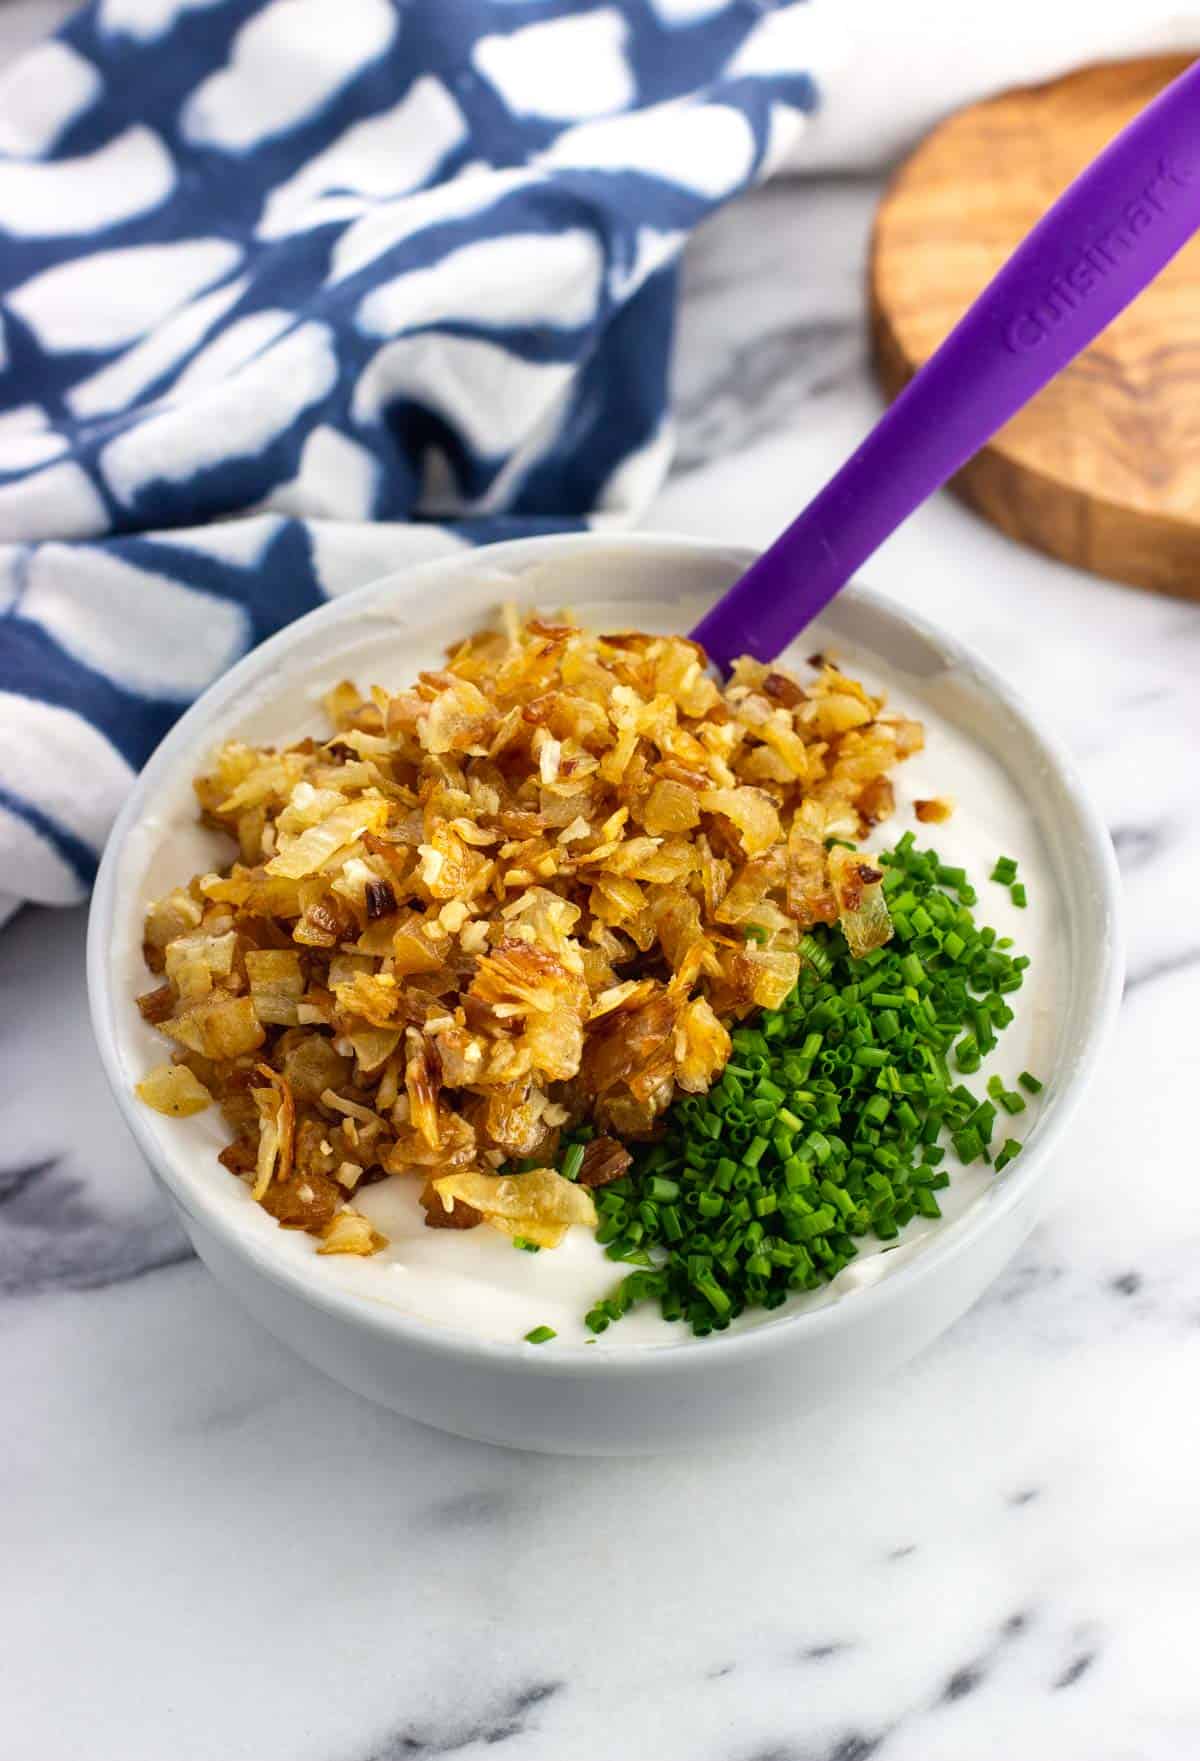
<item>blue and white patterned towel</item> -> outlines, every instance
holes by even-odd
[[[103,841],[136,769],[185,705],[248,648],[302,612],[401,563],[516,532],[558,530],[636,512],[655,490],[667,463],[666,385],[678,252],[693,227],[779,159],[812,103],[805,6],[746,0],[99,0],[0,78],[0,913],[21,899],[68,904],[86,894]]]

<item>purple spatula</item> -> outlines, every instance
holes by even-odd
[[[1147,285],[1200,227],[1200,67],[1198,61],[1140,114],[1073,183],[1027,237],[853,455],[791,525],[704,618],[692,634],[721,670],[742,652],[770,661],[811,621],[894,529],[1073,358]]]

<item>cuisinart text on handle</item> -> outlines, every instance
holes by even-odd
[[[1009,350],[1019,354],[1035,348],[1049,335],[1052,329],[1082,305],[1117,265],[1121,253],[1134,252],[1138,237],[1151,228],[1166,209],[1175,191],[1192,182],[1193,166],[1171,162],[1163,158],[1153,178],[1139,195],[1125,205],[1122,222],[1107,230],[1050,283],[1039,301],[1016,314],[1005,326],[1004,341]]]

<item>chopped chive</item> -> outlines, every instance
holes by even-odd
[[[663,1117],[657,1142],[631,1145],[633,1168],[597,1195],[597,1241],[624,1273],[607,1298],[588,1310],[588,1326],[597,1334],[643,1301],[702,1337],[724,1331],[747,1308],[776,1309],[795,1291],[815,1291],[851,1262],[865,1236],[890,1244],[915,1217],[935,1220],[942,1214],[937,1195],[951,1183],[944,1142],[960,1161],[1002,1170],[1020,1147],[1011,1138],[994,1151],[997,1122],[1026,1108],[1024,1097],[991,1074],[982,1100],[967,1079],[980,1068],[1014,1014],[1006,998],[1018,989],[1029,961],[971,913],[976,896],[966,871],[945,864],[908,834],[880,858],[894,931],[892,943],[855,960],[838,928],[817,925],[800,939],[800,979],[780,1005],[732,1028],[731,1060],[707,1094],[681,1095]],[[1001,857],[1004,884],[1017,888],[1015,863]],[[1023,1072],[1019,1087],[1035,1093],[1042,1085]],[[748,940],[759,942],[761,925],[742,925]],[[563,1170],[575,1169],[575,1158],[564,1149]]]
[[[540,1325],[529,1332],[524,1336],[527,1343],[536,1344],[544,1343],[557,1337],[556,1330],[546,1325]]]
[[[582,1144],[574,1143],[569,1146],[563,1159],[561,1171],[564,1178],[573,1182],[577,1180],[585,1155],[585,1149]]]
[[[1022,1071],[1018,1077],[1018,1082],[1028,1093],[1035,1095],[1042,1091],[1044,1084],[1037,1078],[1027,1071]]]
[[[652,1176],[646,1181],[645,1188],[647,1196],[650,1200],[657,1202],[672,1201],[679,1197],[680,1187],[676,1181],[657,1174]]]
[[[959,1069],[967,1073],[978,1070],[981,1060],[978,1044],[974,1033],[967,1033],[955,1046],[955,1060]]]
[[[1010,896],[1014,906],[1024,909],[1027,905],[1027,898],[1025,886],[1020,882],[1015,882],[1010,889]]]
[[[979,1133],[973,1129],[969,1129],[955,1135],[953,1139],[954,1147],[960,1161],[965,1165],[977,1160],[983,1154],[984,1144]]]
[[[512,1239],[513,1248],[529,1253],[537,1253],[541,1251],[540,1244],[532,1242],[520,1235],[516,1235]]]

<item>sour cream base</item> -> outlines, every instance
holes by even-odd
[[[996,1072],[1010,1088],[1023,1068],[1045,1074],[1053,1065],[1057,1040],[1058,951],[1066,942],[1059,895],[1034,821],[1013,778],[958,724],[962,706],[937,672],[927,680],[899,674],[872,654],[849,647],[817,625],[781,661],[804,679],[807,654],[822,646],[848,672],[926,727],[926,750],[893,772],[897,812],[871,837],[871,847],[885,848],[910,828],[948,862],[966,869],[980,895],[975,917],[1013,940],[1033,961],[1022,990],[1009,998],[1016,1016],[971,1086],[982,1096],[987,1077]],[[624,1275],[585,1229],[573,1228],[558,1248],[530,1255],[485,1225],[468,1232],[428,1230],[417,1199],[419,1181],[396,1177],[359,1193],[354,1202],[388,1238],[388,1247],[372,1258],[318,1255],[313,1237],[280,1229],[215,1158],[229,1135],[216,1108],[183,1121],[153,1117],[166,1153],[195,1180],[211,1182],[259,1243],[319,1279],[432,1324],[479,1338],[511,1342],[538,1325],[554,1327],[560,1344],[581,1345],[590,1339],[582,1315]],[[116,971],[127,979],[129,1021],[122,1024],[123,1060],[136,1079],[163,1057],[163,1041],[139,1019],[132,998],[151,983],[140,954],[140,927],[146,904],[172,887],[231,858],[227,841],[197,825],[190,779],[214,746],[232,737],[284,743],[324,729],[315,701],[339,676],[396,689],[441,660],[447,641],[485,616],[484,607],[464,610],[460,599],[456,612],[416,625],[372,611],[340,630],[338,644],[281,672],[196,749],[195,763],[158,797],[158,812],[129,836],[122,863],[122,896],[130,900],[117,925]],[[742,1329],[843,1299],[864,1285],[885,1278],[986,1197],[996,1178],[985,1166],[962,1169],[949,1154],[950,1187],[939,1194],[942,1220],[914,1219],[896,1245],[860,1240],[858,1257],[828,1288],[795,1297],[780,1311],[747,1313],[734,1326]],[[587,593],[576,609],[595,628],[689,629],[703,607],[682,603],[608,603]],[[706,1344],[644,1304],[593,1342],[589,1351]],[[986,877],[1001,852],[1017,859],[1030,902],[1024,911]],[[916,821],[913,803],[936,796],[955,802],[950,821],[925,827]],[[1032,1100],[1011,1133],[1024,1139],[1036,1123],[1038,1104]],[[512,595],[499,579],[492,584],[491,603]]]

